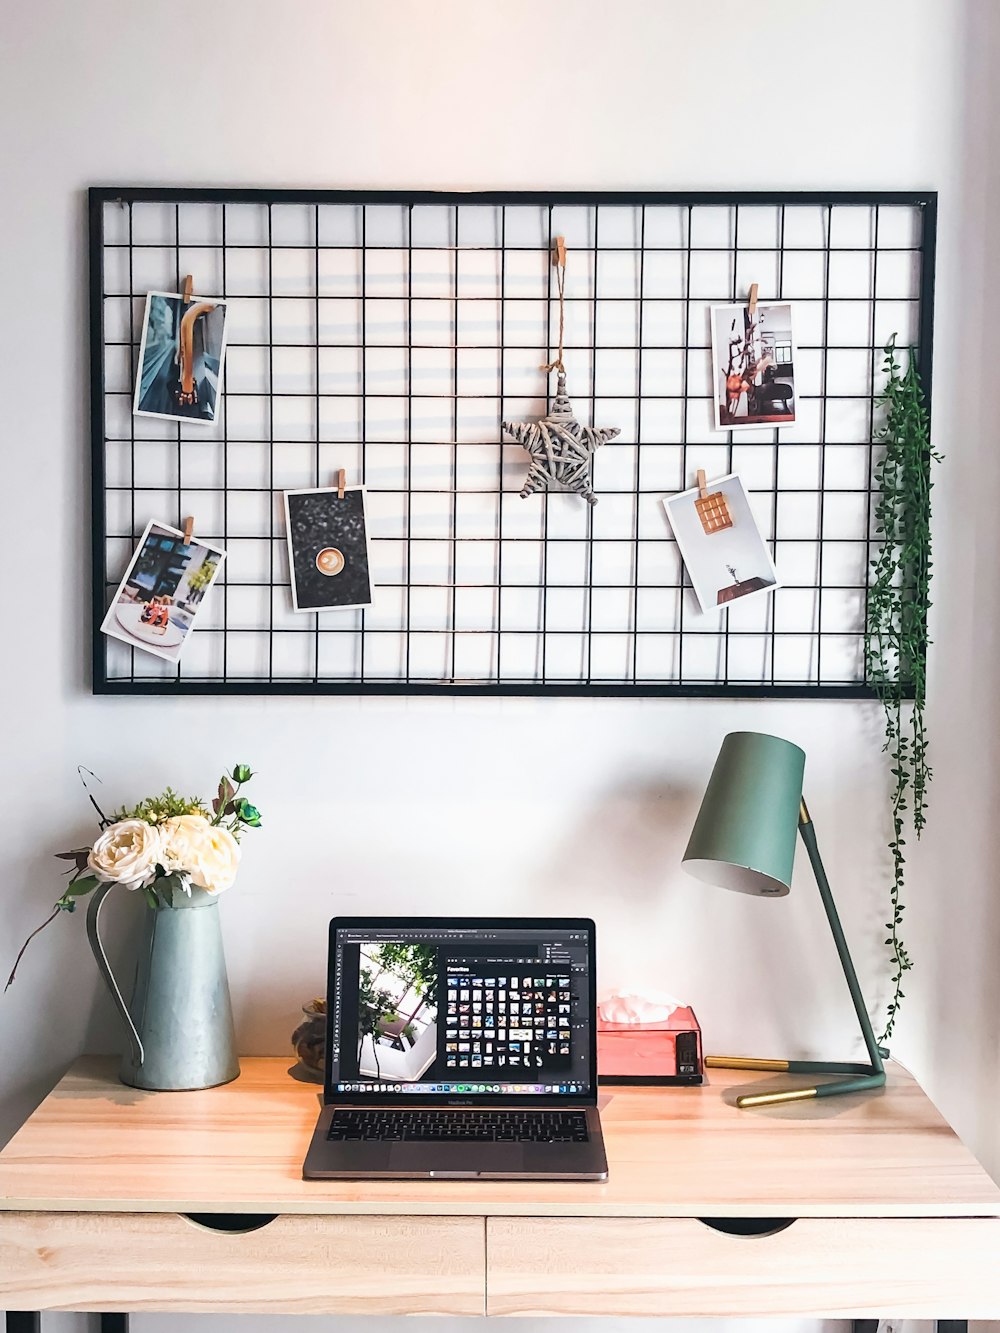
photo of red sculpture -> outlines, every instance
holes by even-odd
[[[140,617],[140,623],[149,627],[152,632],[165,635],[169,624],[169,609],[172,599],[168,596],[154,597],[143,606]]]
[[[165,524],[150,521],[141,536],[100,627],[103,633],[132,647],[141,649],[170,662],[177,662],[195,626],[205,598],[221,569],[226,553],[220,548]]]

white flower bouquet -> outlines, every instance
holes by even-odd
[[[260,813],[239,791],[254,776],[249,767],[240,763],[222,777],[209,808],[200,798],[182,798],[169,788],[157,797],[147,798],[134,807],[121,809],[109,820],[89,795],[100,819],[101,831],[92,845],[58,854],[59,859],[73,862],[67,887],[45,922],[29,935],[18,955],[6,986],[10,985],[29,941],[61,912],[74,912],[78,900],[104,882],[143,892],[150,908],[171,907],[175,893],[190,895],[193,888],[217,895],[233,885],[240,862],[239,836],[245,829],[261,827]]]

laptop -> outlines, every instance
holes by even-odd
[[[303,1167],[305,1179],[370,1178],[606,1180],[607,1164],[597,1107],[595,926],[589,919],[543,919],[339,917],[330,923],[324,1104]]]

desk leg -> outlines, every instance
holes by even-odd
[[[41,1321],[40,1312],[36,1311],[31,1312],[9,1311],[6,1314],[6,1333],[41,1333]],[[129,1333],[129,1317],[128,1313],[104,1312],[99,1314],[100,1326],[100,1333]]]
[[[40,1333],[40,1311],[6,1311],[6,1333]]]
[[[968,1320],[936,1320],[935,1325],[936,1333],[968,1333]],[[878,1333],[879,1320],[857,1319],[852,1321],[852,1333]]]
[[[6,1311],[6,1333],[40,1333],[40,1311]]]

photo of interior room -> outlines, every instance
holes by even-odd
[[[712,309],[716,426],[720,429],[767,425],[792,425],[796,418],[792,305],[787,302],[756,302],[748,304],[717,306]]]

